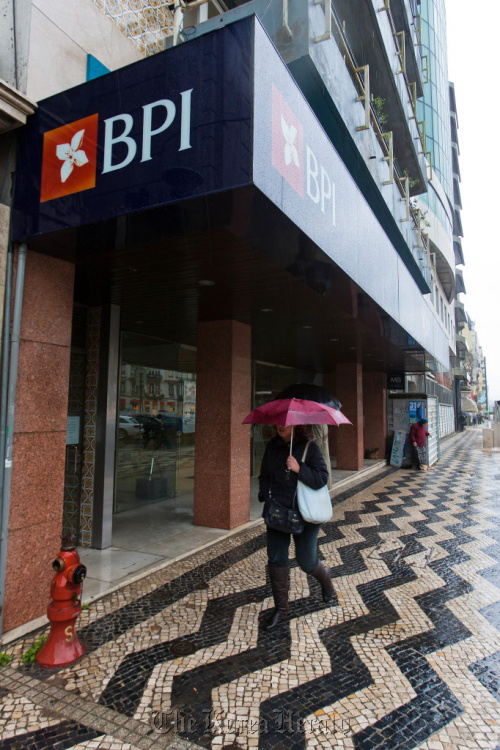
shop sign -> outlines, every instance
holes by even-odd
[[[179,200],[248,184],[252,181],[253,68],[252,54],[255,20],[248,19],[155,55],[40,102],[37,110],[20,136],[13,216],[14,236],[20,240],[36,235],[95,222]]]
[[[388,376],[388,390],[399,390],[404,391],[405,387],[405,373],[390,373]]]
[[[298,89],[295,80],[262,29],[257,26],[255,37],[255,69],[253,163],[253,183],[278,208],[403,328],[407,326],[401,315],[400,289],[407,290],[406,308],[411,309],[414,300],[421,299],[420,293],[414,286],[396,248],[305,98]],[[328,104],[328,94],[325,89],[321,99]],[[315,85],[311,64],[311,88]]]
[[[331,176],[312,148],[308,138],[304,136],[304,129],[301,123],[276,86],[272,84],[272,161],[273,165],[300,196],[305,196],[317,206],[326,217],[331,221],[331,225],[335,227],[335,185]]]
[[[137,168],[137,160],[141,163],[152,159],[152,141],[175,124],[176,117],[180,118],[178,151],[190,150],[191,118],[191,89],[179,93],[180,106],[170,99],[160,99],[141,106],[139,133],[133,135],[135,128],[134,115],[127,112],[104,119],[103,156],[100,175],[128,167]],[[97,181],[97,156],[99,121],[99,114],[95,113],[87,117],[43,133],[43,141],[40,203],[96,187]],[[157,122],[153,125],[154,117]]]

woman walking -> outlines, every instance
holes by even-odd
[[[263,517],[266,516],[267,504],[272,497],[279,505],[289,508],[297,507],[296,495],[298,479],[312,489],[319,489],[328,483],[328,470],[320,450],[313,440],[309,444],[304,462],[302,458],[309,439],[301,426],[276,426],[277,435],[271,439],[264,454],[259,481],[259,500],[264,503]],[[330,572],[318,559],[317,541],[320,525],[304,522],[303,532],[296,534],[286,533],[267,526],[267,543],[268,569],[275,607],[274,612],[266,629],[271,630],[288,618],[289,581],[289,548],[292,535],[294,539],[296,560],[302,570],[317,579],[321,584],[323,602],[332,602],[334,595]],[[290,444],[293,429],[292,451],[290,454]]]

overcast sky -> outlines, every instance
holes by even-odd
[[[500,67],[500,44],[498,34],[500,26],[500,0],[484,0],[475,4],[467,0],[446,0],[447,13],[449,78],[455,85],[459,131],[463,237],[462,243],[465,261],[463,271],[467,295],[460,295],[469,315],[476,324],[480,344],[486,357],[489,400],[500,400],[500,209],[499,199],[500,161],[499,150],[500,106],[498,102],[498,78]]]

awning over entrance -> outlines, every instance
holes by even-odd
[[[461,408],[462,412],[474,413],[478,413],[478,408],[475,402],[471,398],[461,395]]]
[[[403,235],[394,243],[382,227],[258,21],[253,16],[42,101],[21,139],[14,211],[14,237],[38,251],[68,259],[77,265],[76,299],[84,304],[119,304],[123,327],[194,344],[198,320],[231,318],[252,325],[255,357],[283,363],[295,358],[322,372],[349,358],[362,357],[365,369],[423,370],[431,358],[447,363],[447,337],[437,335],[429,306],[423,305],[412,253]]]

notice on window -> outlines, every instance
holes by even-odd
[[[80,416],[68,416],[67,422],[66,445],[74,445],[80,443]]]

